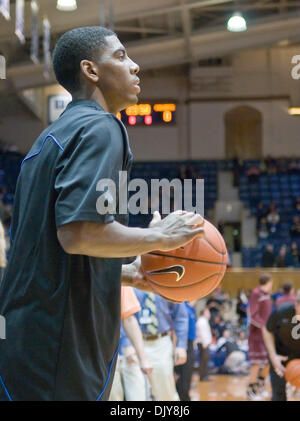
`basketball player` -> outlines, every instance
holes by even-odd
[[[122,257],[134,256],[156,250],[170,250],[186,244],[197,236],[203,236],[203,228],[195,225],[203,224],[203,218],[197,214],[176,211],[160,221],[160,213],[155,213],[153,227],[145,229],[127,227],[127,215],[120,213],[100,213],[96,206],[100,193],[97,183],[103,179],[113,180],[117,190],[116,199],[107,195],[107,201],[118,210],[118,171],[129,171],[132,159],[125,126],[115,117],[116,113],[137,102],[140,91],[138,74],[139,66],[130,59],[115,33],[100,27],[84,27],[74,29],[64,34],[57,43],[53,56],[54,69],[58,82],[72,94],[72,100],[58,120],[42,132],[23,161],[17,184],[11,230],[12,242],[10,258],[0,291],[0,314],[6,318],[6,340],[0,341],[0,399],[20,401],[91,401],[108,399],[115,368],[120,331],[120,295],[121,279],[128,285],[138,283],[145,288],[138,262],[122,267]]]
[[[296,358],[300,358],[300,291],[298,291],[295,303],[291,302],[287,302],[280,304],[270,316],[268,320],[265,328],[263,328],[263,338],[268,352],[270,363],[270,373],[272,392],[272,401],[286,401],[286,382],[284,376],[285,366],[288,361]]]
[[[253,400],[261,400],[260,392],[262,392],[265,375],[261,370],[268,365],[267,351],[264,344],[262,333],[262,328],[265,326],[272,309],[272,304],[270,295],[273,283],[271,275],[267,273],[262,273],[259,279],[259,286],[252,291],[249,298],[249,320],[250,324],[249,329],[249,336],[248,340],[249,344],[250,376],[247,394],[248,399]]]

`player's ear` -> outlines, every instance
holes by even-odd
[[[81,73],[82,71],[83,76],[91,82],[96,83],[99,81],[99,70],[97,66],[94,62],[87,60],[82,60],[80,63]]]

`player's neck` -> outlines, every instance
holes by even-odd
[[[84,99],[91,100],[95,102],[99,105],[107,112],[112,113],[113,111],[109,109],[109,106],[106,101],[102,93],[99,89],[95,89],[91,90],[87,88],[76,92],[77,93],[73,93],[72,98],[73,100]]]

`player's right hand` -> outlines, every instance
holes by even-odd
[[[161,239],[160,243],[159,250],[164,251],[172,250],[185,245],[197,237],[204,238],[204,230],[203,226],[204,222],[204,218],[199,214],[193,212],[179,211],[174,212],[162,219],[158,211],[156,211],[149,226],[153,230],[158,231]]]
[[[274,370],[279,377],[283,377],[285,373],[285,368],[282,363],[283,361],[287,361],[288,358],[289,357],[276,354],[271,360]]]

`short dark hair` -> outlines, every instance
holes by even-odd
[[[106,28],[99,26],[91,26],[89,27],[81,27],[73,29],[63,34],[58,41],[53,52],[53,67],[57,81],[67,90],[71,93],[77,90],[80,86],[80,62],[85,59],[88,60],[94,60],[98,49],[106,44],[106,37],[116,35],[114,32]]]
[[[272,278],[272,276],[268,273],[262,273],[259,278],[259,283],[260,285],[264,285],[268,283]]]
[[[288,282],[284,282],[282,286],[284,293],[288,294],[292,289],[293,288],[293,284],[291,282],[287,281]]]

